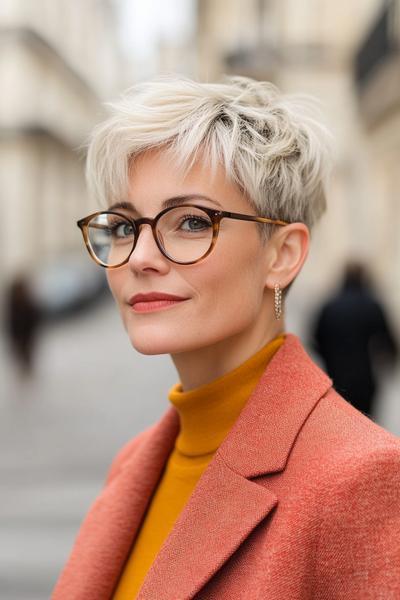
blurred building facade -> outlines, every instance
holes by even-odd
[[[89,130],[101,115],[100,102],[113,96],[121,86],[122,61],[118,51],[114,7],[111,0],[90,0],[77,4],[68,0],[2,0],[0,7],[0,152],[1,183],[0,190],[2,214],[0,221],[0,267],[2,275],[0,286],[20,270],[27,270],[48,258],[74,251],[81,242],[78,229],[72,226],[75,220],[90,210],[84,182],[84,151],[79,151]]]
[[[387,300],[398,320],[400,320],[400,140],[400,0],[391,0],[383,4],[371,21],[356,54],[355,69],[355,77],[358,101],[367,144],[368,171],[370,175],[373,194],[369,196],[369,203],[367,207],[369,222],[378,225],[369,228],[372,234],[369,242],[373,251],[373,260],[378,271],[384,274],[384,285],[387,292]]]
[[[187,37],[160,39],[158,72],[176,71],[205,80],[216,80],[223,73],[235,73],[273,81],[284,91],[309,93],[321,99],[327,122],[335,141],[335,166],[329,190],[328,211],[314,235],[313,250],[289,297],[296,305],[300,321],[307,323],[307,315],[336,285],[347,257],[354,256],[366,262],[389,304],[400,333],[400,204],[397,199],[400,145],[399,0],[303,0],[197,0],[197,8],[193,13],[197,21]],[[92,125],[101,118],[100,101],[112,98],[124,87],[135,81],[126,77],[124,59],[118,50],[117,11],[118,0],[86,0],[78,5],[67,0],[3,0],[0,6],[0,165],[2,218],[0,222],[0,265],[3,281],[18,271],[46,258],[78,249],[81,242],[74,220],[92,209],[86,193],[83,175],[84,160],[78,151]]]
[[[300,312],[299,317],[304,324],[324,295],[336,287],[348,255],[366,261],[383,296],[387,299],[400,334],[400,216],[400,204],[396,196],[399,173],[400,116],[399,107],[400,74],[398,56],[395,52],[388,53],[384,61],[361,89],[354,67],[358,53],[384,11],[391,10],[388,19],[391,35],[398,41],[399,21],[398,10],[399,0],[357,0],[349,1],[312,0],[198,0],[198,76],[204,80],[214,80],[224,73],[234,73],[272,81],[286,92],[309,93],[321,100],[326,123],[333,134],[335,159],[328,200],[328,211],[314,235],[313,250],[289,298]],[[381,91],[383,85],[391,90],[390,109]]]

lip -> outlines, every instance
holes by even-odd
[[[188,300],[188,298],[183,297],[162,292],[151,292],[147,293],[140,293],[135,295],[130,298],[129,303],[132,308],[135,312],[152,312],[157,310],[161,310],[169,308],[183,301]]]

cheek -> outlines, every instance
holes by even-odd
[[[115,292],[116,288],[115,281],[115,276],[111,270],[107,270],[106,273],[107,280],[109,288],[114,298],[116,299],[116,295]]]
[[[108,270],[106,274],[107,278],[108,285],[113,296],[116,302],[120,305],[122,298],[122,289],[123,283],[125,279],[124,274],[118,270]]]
[[[199,306],[199,322],[207,323],[220,331],[231,328],[242,327],[244,323],[248,323],[256,318],[261,309],[261,305],[263,297],[263,275],[258,267],[259,263],[254,253],[250,256],[245,252],[240,255],[232,252],[224,254],[224,260],[220,259],[215,261],[215,268],[211,261],[198,271],[196,286],[200,301]]]

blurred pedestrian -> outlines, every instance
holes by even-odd
[[[25,275],[18,275],[11,283],[8,292],[6,293],[5,312],[5,329],[9,342],[10,349],[19,369],[20,374],[24,377],[28,377],[33,374],[34,366],[34,360],[38,330],[41,322],[41,310],[33,296],[28,280]]]
[[[383,306],[373,290],[366,267],[360,261],[348,261],[345,268],[342,284],[337,292],[321,306],[314,321],[311,334],[311,345],[324,361],[325,367],[337,390],[341,394],[359,410],[370,417],[375,413],[374,402],[377,396],[379,383],[378,372],[380,367],[393,365],[398,355],[398,345]]]
[[[104,488],[83,523],[74,548],[53,593],[52,600],[207,599],[259,598],[344,600],[400,597],[400,442],[345,401],[332,387],[332,380],[310,358],[297,335],[285,331],[284,306],[288,289],[301,271],[309,251],[310,230],[326,210],[327,132],[300,98],[284,95],[270,83],[235,76],[220,83],[201,83],[182,78],[170,78],[138,84],[111,107],[111,115],[94,130],[88,151],[87,174],[91,188],[106,207],[77,221],[92,260],[103,267],[133,348],[146,355],[170,354],[180,378],[168,394],[170,405],[158,422],[136,436],[115,456]],[[113,353],[106,340],[98,340],[111,357]]]

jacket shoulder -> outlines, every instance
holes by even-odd
[[[386,464],[386,468],[399,468],[400,460],[400,439],[380,426],[356,409],[332,388],[320,399],[299,434],[293,453],[300,462],[307,461],[309,467],[313,466],[315,477],[319,472],[320,477],[340,479],[347,474],[360,472],[364,465],[378,464],[382,462]]]
[[[156,425],[153,424],[141,432],[122,446],[113,459],[107,474],[105,483],[107,485],[115,478],[134,455],[140,446],[153,430]]]
[[[389,447],[396,449],[400,452],[400,439],[379,425],[355,408],[347,401],[332,387],[320,401],[316,407],[315,412],[315,416],[323,425],[325,432],[332,441],[339,437],[342,444],[349,448],[351,447],[356,451],[358,449],[363,451]]]

